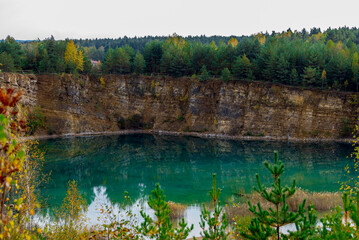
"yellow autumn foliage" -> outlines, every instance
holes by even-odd
[[[232,38],[228,41],[228,45],[232,45],[230,46],[235,47],[238,45],[238,40],[236,38]]]
[[[70,63],[74,64],[77,70],[82,71],[84,70],[83,64],[84,65],[83,51],[81,50],[77,50],[77,48],[72,40],[69,41],[67,43],[64,58],[65,58],[65,62],[66,64]]]

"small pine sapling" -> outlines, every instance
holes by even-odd
[[[337,206],[334,211],[327,215],[326,215],[320,220],[323,226],[323,227],[319,229],[319,233],[320,239],[353,239],[353,233],[354,229],[349,225],[351,224],[343,224],[343,214],[342,209],[338,206]]]
[[[301,217],[299,221],[295,222],[296,230],[297,231],[291,232],[290,230],[289,238],[292,239],[297,239],[304,240],[316,235],[317,231],[316,225],[317,225],[318,214],[315,210],[313,205],[309,205],[307,211],[307,215],[303,214],[305,213],[300,213]]]
[[[162,189],[160,189],[159,184],[156,184],[156,188],[151,192],[152,194],[149,199],[148,204],[155,212],[156,219],[153,219],[143,211],[141,211],[141,215],[144,219],[144,221],[137,229],[142,235],[151,239],[164,240],[173,240],[186,239],[193,228],[193,224],[191,227],[187,227],[187,224],[182,217],[182,219],[179,223],[179,228],[175,228],[174,229],[169,216],[171,211],[169,208],[168,204],[165,200],[165,196]]]
[[[264,165],[270,172],[273,178],[272,188],[268,189],[261,184],[259,175],[256,173],[258,188],[254,188],[264,199],[272,204],[274,208],[270,207],[268,211],[261,207],[260,203],[257,203],[257,206],[253,205],[249,202],[249,209],[255,216],[252,220],[251,224],[248,228],[248,232],[242,232],[241,235],[246,238],[253,239],[266,239],[275,232],[270,229],[274,228],[276,235],[276,239],[280,240],[280,227],[281,227],[289,223],[297,223],[304,212],[305,199],[299,206],[298,212],[290,212],[288,204],[286,202],[287,199],[294,195],[295,191],[295,179],[291,187],[282,186],[280,177],[284,171],[284,164],[278,160],[278,152],[274,151],[274,164],[271,164],[265,161]]]
[[[220,202],[218,201],[219,195],[220,197],[221,190],[216,188],[216,174],[213,174],[213,189],[209,192],[213,203],[214,211],[212,215],[209,209],[208,211],[203,203],[203,207],[200,218],[201,218],[200,226],[203,231],[201,234],[204,239],[218,239],[227,240],[229,233],[225,232],[228,225],[228,222],[226,218],[226,214],[223,211],[223,207],[220,206]]]

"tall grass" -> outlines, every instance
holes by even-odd
[[[342,206],[342,198],[340,192],[311,192],[298,188],[295,193],[287,202],[290,211],[297,211],[300,203],[301,204],[305,198],[306,200],[306,209],[308,205],[313,204],[316,211],[323,212],[333,209],[336,206]],[[232,204],[227,205],[225,210],[229,221],[233,222],[236,217],[244,217],[252,215],[248,208],[247,201],[255,202],[255,203],[259,202],[263,208],[263,209],[267,210],[273,206],[269,203],[257,192],[253,192],[253,193],[245,195],[241,194],[241,198],[243,198]]]

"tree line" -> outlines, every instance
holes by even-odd
[[[43,41],[19,42],[9,36],[0,42],[0,69],[9,72],[21,70],[25,71],[55,73],[65,72],[89,74],[93,73],[130,74],[161,74],[175,77],[192,76],[204,81],[214,77],[221,77],[223,81],[250,80],[266,81],[298,86],[349,91],[358,91],[359,65],[358,49],[359,39],[359,29],[345,27],[336,29],[328,29],[322,32],[320,28],[313,28],[309,31],[295,31],[289,30],[278,33],[261,33],[248,36],[232,37],[212,36],[181,37],[174,34],[168,37],[154,37],[105,39],[65,40],[57,41],[52,37]],[[91,64],[92,59],[100,62]]]

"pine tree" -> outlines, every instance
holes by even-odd
[[[358,87],[359,83],[358,85],[359,75],[359,61],[358,52],[355,52],[353,55],[351,68],[353,76],[353,82],[354,82],[356,87],[356,91],[358,91]]]
[[[326,87],[327,83],[326,81],[327,79],[326,75],[327,75],[325,70],[323,69],[321,76],[322,90],[324,88],[324,84]]]
[[[209,74],[207,70],[205,65],[203,65],[201,69],[201,72],[199,77],[200,79],[200,81],[207,81],[209,78]]]
[[[317,69],[311,67],[307,67],[304,69],[303,78],[303,85],[306,86],[315,86],[317,74]]]
[[[149,73],[155,73],[160,72],[160,67],[161,59],[163,54],[163,50],[162,47],[163,43],[156,40],[157,41],[153,41],[146,44],[144,50],[144,56],[146,63],[146,71]]]
[[[293,85],[297,85],[299,84],[299,80],[297,71],[294,67],[291,71],[290,76],[290,84]]]
[[[115,51],[118,58],[116,59],[118,60],[116,64],[118,64],[119,68],[119,72],[123,74],[130,73],[131,69],[131,59],[129,53],[122,48],[118,48],[120,49],[116,49],[116,51]]]
[[[266,160],[264,164],[271,174],[273,179],[272,187],[269,189],[261,184],[259,174],[256,175],[258,187],[255,189],[264,199],[272,204],[273,208],[271,206],[268,211],[263,209],[260,203],[257,203],[257,206],[253,205],[249,202],[249,209],[255,216],[252,220],[247,232],[242,232],[241,236],[251,239],[266,239],[274,233],[271,229],[274,228],[278,240],[280,239],[280,227],[289,223],[298,223],[302,214],[303,216],[304,210],[305,200],[299,206],[298,212],[294,213],[289,211],[289,207],[286,200],[295,194],[295,179],[291,187],[282,186],[280,177],[284,171],[284,164],[278,160],[278,152],[274,151],[274,164],[270,164]]]
[[[142,235],[151,239],[162,240],[173,240],[186,239],[193,228],[193,224],[191,227],[188,227],[183,218],[179,223],[179,228],[173,228],[169,215],[171,211],[169,208],[168,204],[165,200],[165,196],[162,189],[160,189],[159,184],[156,184],[156,188],[151,192],[152,194],[149,198],[148,204],[153,211],[154,209],[156,218],[153,219],[143,211],[139,212],[144,219],[145,220],[141,224],[137,229]]]
[[[240,79],[253,79],[252,65],[250,61],[247,57],[245,53],[242,57],[239,56],[236,60],[233,66],[233,71],[236,77]]]
[[[204,239],[210,240],[214,240],[218,239],[225,240],[228,238],[229,233],[225,232],[228,225],[228,222],[226,218],[226,214],[223,212],[223,208],[220,206],[220,202],[218,200],[222,190],[216,188],[216,174],[213,174],[213,189],[209,192],[213,203],[214,211],[213,213],[206,209],[204,203],[203,206],[200,218],[201,218],[200,226],[203,231],[201,234]]]
[[[290,239],[296,239],[305,240],[312,236],[315,236],[317,232],[317,227],[316,229],[318,215],[316,211],[315,212],[314,207],[313,205],[309,205],[307,211],[307,215],[306,215],[302,212],[301,217],[295,224],[296,228],[296,231],[290,231],[289,234]]]
[[[138,73],[136,74],[140,74],[144,72],[146,65],[143,55],[139,52],[137,52],[134,58],[133,65],[133,72]]]
[[[6,72],[10,72],[15,70],[15,66],[14,61],[11,55],[7,54],[6,52],[2,52],[1,54],[0,52],[0,70],[2,70]]]
[[[289,63],[288,58],[283,55],[285,54],[281,54],[278,60],[277,66],[275,70],[276,74],[275,78],[277,81],[278,79],[280,83],[284,83],[284,84],[288,83],[289,75]]]
[[[231,73],[229,69],[228,68],[224,68],[226,69],[223,69],[221,75],[223,83],[224,82],[228,82],[231,78]]]

